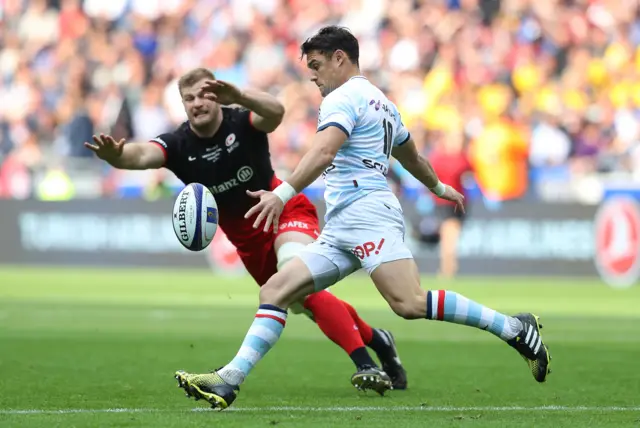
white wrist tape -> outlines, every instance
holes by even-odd
[[[283,202],[285,204],[298,193],[294,189],[288,182],[284,181],[275,189],[274,189],[273,193],[279,197]]]
[[[430,191],[436,195],[436,196],[440,197],[445,193],[446,189],[446,184],[445,186],[442,182],[438,181],[438,183],[434,188],[430,188]]]

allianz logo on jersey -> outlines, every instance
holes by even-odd
[[[252,169],[248,166],[243,166],[236,172],[236,177],[217,185],[214,185],[209,188],[213,195],[220,194],[239,186],[243,183],[248,182],[252,178],[254,173]]]

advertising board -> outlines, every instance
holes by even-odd
[[[172,200],[148,201],[120,199],[100,199],[87,201],[49,202],[6,200],[0,201],[0,264],[36,264],[114,266],[213,267],[221,270],[238,271],[239,263],[222,234],[217,243],[201,253],[191,253],[178,243],[171,225]],[[498,211],[491,211],[480,205],[470,207],[468,217],[464,225],[459,247],[461,275],[598,276],[599,272],[594,261],[596,254],[595,222],[597,207],[565,204],[524,203],[504,204]],[[414,225],[418,224],[420,216],[411,203],[403,202],[408,229],[407,240],[423,273],[434,273],[437,267],[437,252],[413,238]],[[324,204],[321,200],[317,205],[320,216],[324,215]],[[610,231],[605,239],[612,240]],[[603,273],[602,262],[599,268]]]

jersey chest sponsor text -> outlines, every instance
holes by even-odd
[[[388,166],[383,163],[369,159],[362,159],[362,162],[366,168],[370,169],[374,169],[380,172],[385,176],[387,175],[388,171]]]
[[[219,184],[215,184],[209,187],[210,191],[214,194],[220,194],[242,185],[244,183],[248,182],[254,176],[254,172],[252,168],[248,166],[241,166],[236,173],[236,177],[225,181]]]

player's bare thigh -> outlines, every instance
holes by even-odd
[[[418,319],[426,317],[426,310],[427,294],[425,290],[420,287],[420,279],[418,269],[414,259],[402,259],[383,263],[372,271],[370,275],[377,288],[395,313],[406,319]]]
[[[294,303],[302,300],[308,295],[314,292],[314,283],[311,273],[303,261],[299,257],[294,257],[282,266],[280,270],[267,281],[260,290],[260,304],[271,304],[281,308],[287,308]],[[280,234],[276,239],[274,246],[275,253],[286,243],[297,242],[295,243],[308,244],[313,242],[313,238],[301,232],[292,231]]]
[[[303,261],[299,257],[295,257],[288,262],[274,275],[260,288],[260,303],[274,305],[280,308],[286,309],[294,303],[301,300],[306,296],[314,292],[314,283],[311,273]]]
[[[381,192],[364,197],[345,210],[345,218],[340,226],[340,235],[344,243],[355,249],[354,254],[360,259],[362,266],[368,272],[379,291],[387,301],[394,312],[407,320],[426,317],[426,309],[427,294],[420,286],[418,269],[411,253],[404,241],[405,228],[403,214],[390,195]],[[364,225],[360,219],[367,219]]]

